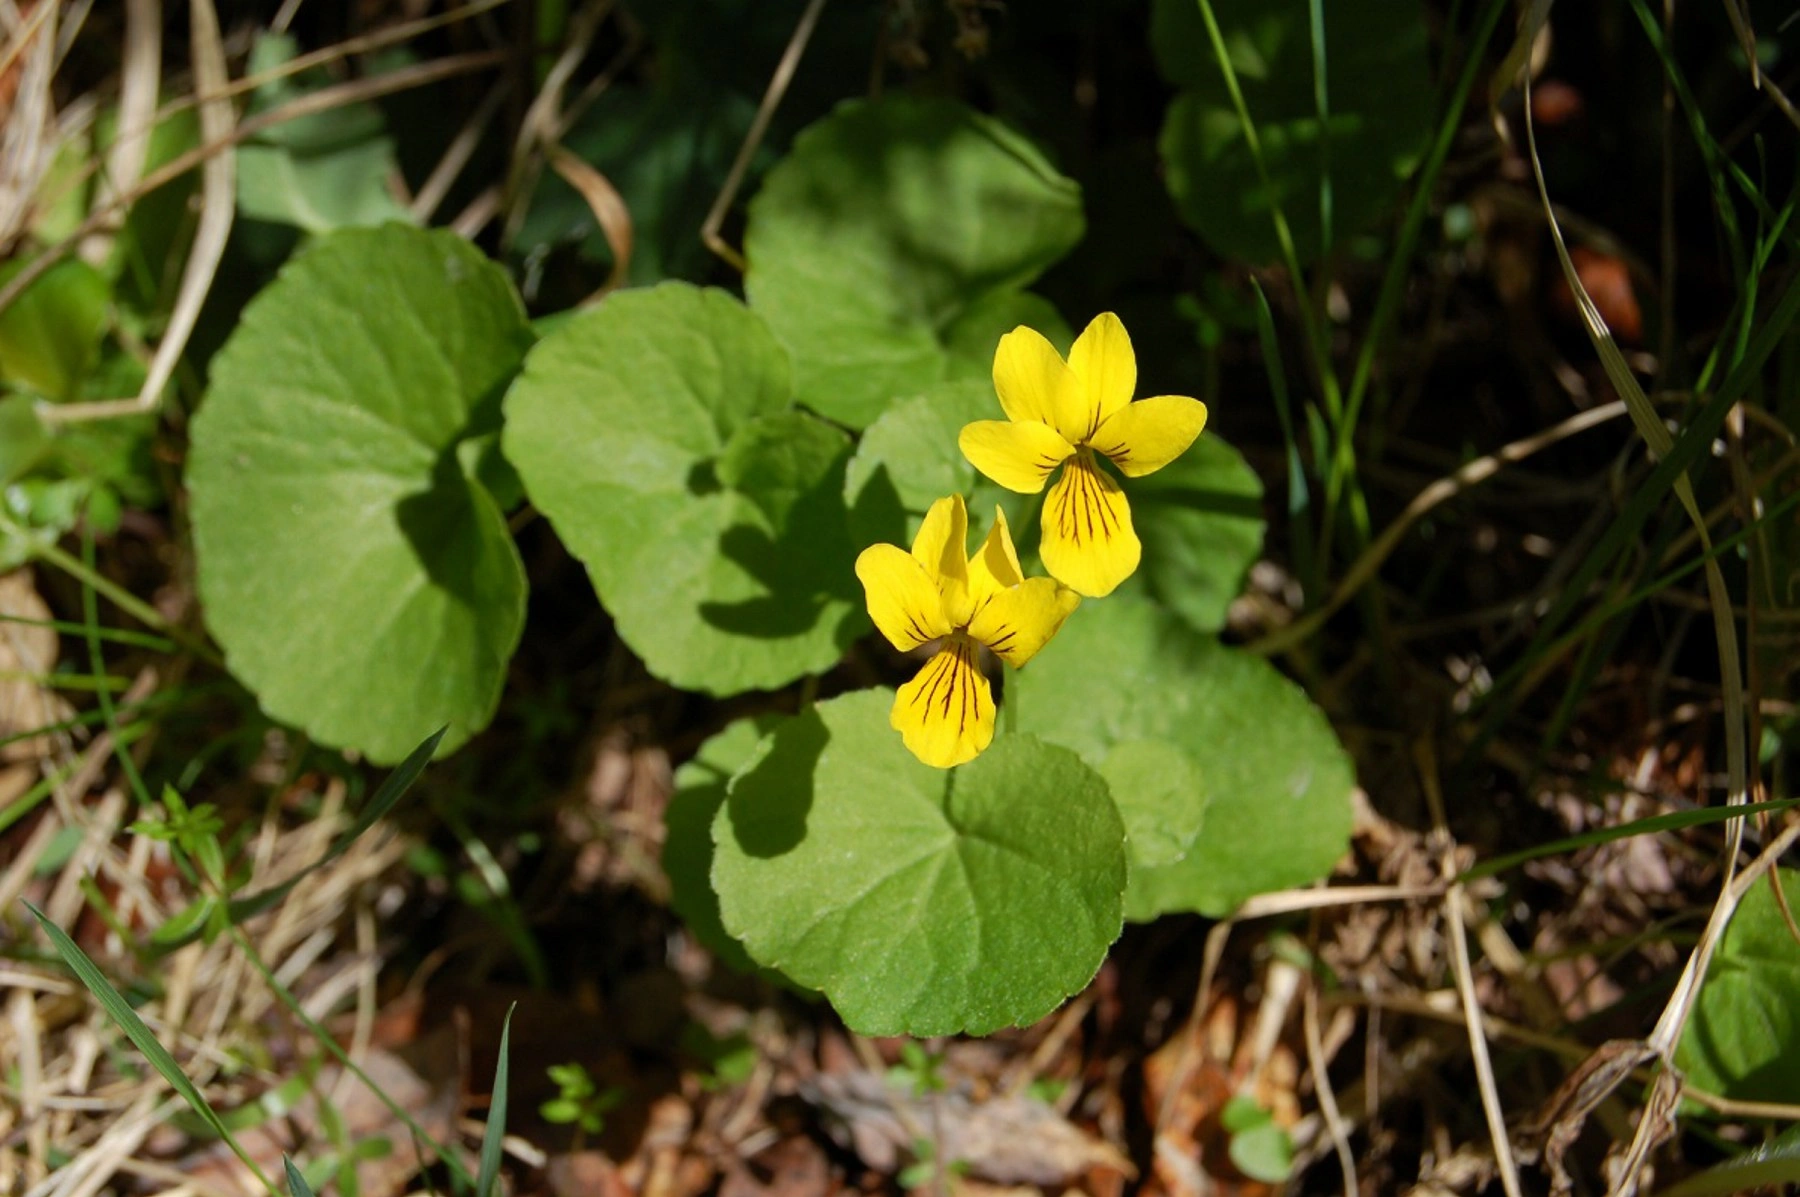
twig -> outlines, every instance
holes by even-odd
[[[207,160],[202,172],[201,215],[170,318],[137,398],[51,406],[57,423],[149,413],[157,408],[183,354],[222,259],[235,213],[235,154],[231,139],[236,117],[229,99],[222,95],[229,77],[214,0],[192,0],[190,5],[191,39],[202,136],[209,141],[224,142],[223,148]]]
[[[1439,840],[1441,874],[1448,887],[1442,914],[1450,942],[1451,956],[1481,1098],[1501,1180],[1508,1197],[1523,1197],[1521,1186],[1495,1082],[1483,1014],[1475,991],[1464,921],[1468,914],[1465,888],[1457,879],[1457,868],[1436,767],[1435,753],[1428,736],[1415,740],[1414,751],[1421,785],[1432,814],[1435,838]]]
[[[1342,1172],[1345,1197],[1357,1197],[1359,1190],[1355,1161],[1348,1139],[1348,1128],[1339,1109],[1329,1076],[1319,1024],[1317,986],[1310,978],[1303,994],[1303,1028],[1309,1068],[1314,1078],[1314,1086],[1319,1098],[1321,1113],[1338,1158]]]
[[[425,223],[433,215],[475,150],[483,133],[511,88],[514,80],[504,74],[489,90],[444,151],[439,161],[413,198],[409,211],[414,219]]]
[[[82,238],[103,225],[115,211],[194,169],[221,151],[287,121],[498,65],[506,60],[505,51],[486,51],[430,61],[368,78],[327,87],[241,121],[226,139],[205,143],[177,157],[143,178],[135,189],[92,211],[70,237],[40,253],[9,279],[0,289],[0,313],[4,312],[20,294],[59,261],[68,256]],[[39,413],[54,420],[56,408]]]
[[[1545,430],[1510,443],[1491,454],[1476,459],[1423,489],[1354,562],[1325,604],[1290,625],[1273,632],[1247,647],[1260,655],[1274,655],[1306,640],[1374,577],[1413,524],[1438,505],[1497,474],[1503,466],[1518,462],[1568,437],[1628,413],[1623,401],[1616,401],[1576,414]]]
[[[1177,1095],[1185,1090],[1194,1062],[1202,1024],[1209,1004],[1210,989],[1235,920],[1227,917],[1208,931],[1204,947],[1202,968],[1192,1009],[1182,1031],[1182,1050],[1157,1112],[1153,1133],[1160,1137],[1172,1114]]]
[[[811,0],[803,13],[774,72],[750,127],[720,191],[701,226],[701,240],[712,252],[742,273],[747,269],[747,262],[741,253],[726,243],[720,234],[724,219],[736,197],[749,166],[790,83],[823,8],[826,0]]]

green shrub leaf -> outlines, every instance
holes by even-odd
[[[1739,905],[1714,958],[1677,1052],[1676,1063],[1695,1087],[1733,1100],[1790,1103],[1800,1102],[1800,952],[1766,880],[1750,888]],[[1790,909],[1800,911],[1800,870],[1780,869],[1779,878]]]
[[[797,137],[791,155],[772,169],[750,208],[745,241],[747,296],[792,354],[798,400],[832,419],[859,429],[873,421],[895,396],[915,394],[953,373],[988,372],[995,341],[1022,318],[1047,319],[1048,304],[1017,293],[1077,243],[1084,228],[1078,187],[1053,169],[1036,147],[1003,125],[950,100],[897,97],[847,103]]]
[[[393,226],[329,234],[296,257],[247,308],[242,323],[212,363],[212,386],[194,423],[188,474],[201,592],[211,627],[234,673],[256,692],[265,709],[329,744],[360,749],[379,763],[397,762],[435,728],[448,723],[447,750],[491,719],[523,619],[525,579],[511,536],[493,499],[459,465],[458,442],[493,431],[501,398],[532,337],[506,276],[460,237]]]
[[[1184,752],[1200,781],[1197,800],[1178,812],[1167,793],[1113,791],[1129,826],[1150,818],[1161,820],[1167,835],[1193,843],[1181,860],[1166,864],[1134,855],[1127,915],[1137,921],[1184,909],[1221,916],[1252,895],[1314,881],[1327,874],[1348,844],[1353,769],[1325,718],[1303,693],[1262,659],[1202,637],[1142,598],[1116,596],[1084,605],[1056,637],[1015,679],[1019,728],[1078,751],[1089,764],[1116,775],[1110,756],[1119,745],[1153,738]]]
[[[583,561],[620,634],[654,674],[675,685],[721,695],[777,686],[831,666],[869,626],[857,590],[841,487],[849,439],[822,422],[792,409],[787,359],[758,316],[721,291],[668,282],[653,289],[623,292],[561,326],[538,345],[506,401],[505,452],[571,552]]]
[[[953,771],[935,770],[914,759],[887,724],[892,691],[869,690],[838,697],[782,724],[730,784],[728,800],[715,819],[713,878],[725,926],[760,962],[826,994],[849,1026],[866,1035],[980,1033],[1037,1020],[1090,980],[1121,927],[1121,896],[1126,876],[1122,826],[1101,779],[1072,753],[1021,735],[1003,735],[978,759]]]
[[[1433,104],[1423,13],[1413,0],[1322,5],[1327,113],[1322,121],[1316,98],[1310,0],[1211,0],[1258,138],[1273,194],[1262,183],[1195,0],[1155,0],[1151,41],[1164,75],[1183,90],[1167,112],[1160,140],[1168,188],[1183,218],[1222,254],[1253,262],[1274,262],[1280,251],[1269,212],[1282,209],[1301,257],[1306,260],[1364,226],[1389,206],[1420,155],[1431,124]],[[1329,208],[1331,236],[1326,238],[1321,208]]]
[[[1211,633],[1224,628],[1229,604],[1241,593],[1246,574],[1261,552],[1264,528],[1261,481],[1236,449],[1212,434],[1203,435],[1183,456],[1153,474],[1126,482],[1134,526],[1143,544],[1143,561],[1135,581],[1144,591],[1197,630]]]
[[[36,415],[34,401],[24,394],[0,397],[0,486],[6,485],[29,470],[49,448],[50,436]]]
[[[371,226],[390,221],[410,222],[412,218],[393,196],[388,181],[399,172],[393,141],[386,133],[381,110],[371,104],[344,104],[276,124],[242,145],[237,152],[238,208],[246,216],[316,232],[351,226]],[[322,71],[276,79],[258,87],[250,107],[257,113],[301,97],[330,81]],[[251,50],[249,73],[267,72],[294,58],[298,47],[292,36],[271,34],[260,37]]]
[[[81,259],[68,259],[54,265],[30,284],[0,315],[0,379],[59,402],[76,397],[80,384],[94,365],[107,325],[111,289],[104,275]],[[0,270],[2,284],[24,267],[20,260]]]

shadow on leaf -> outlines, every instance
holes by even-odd
[[[828,603],[835,601],[857,602],[860,597],[854,574],[854,559],[842,497],[842,486],[847,454],[793,504],[784,523],[772,532],[752,523],[739,523],[720,535],[719,552],[749,575],[767,593],[753,598],[727,602],[704,602],[699,607],[704,621],[732,634],[771,639],[797,636],[811,629]],[[846,646],[861,633],[863,620],[854,608],[837,628],[837,639]]]
[[[748,856],[762,858],[778,857],[794,849],[805,839],[809,814],[814,798],[814,777],[819,759],[830,739],[830,732],[815,710],[810,709],[784,723],[771,742],[769,752],[747,773],[739,777],[727,801],[730,823],[739,848]]]

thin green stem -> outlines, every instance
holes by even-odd
[[[429,1146],[458,1180],[471,1191],[475,1191],[475,1181],[454,1151],[437,1142],[406,1110],[391,1098],[375,1079],[368,1075],[338,1043],[330,1032],[307,1014],[298,999],[279,979],[257,951],[240,927],[232,925],[228,932],[251,965],[283,1005],[340,1064],[358,1078],[394,1116],[410,1129],[418,1144]]]
[[[98,633],[99,627],[95,586],[86,583],[86,578],[99,578],[98,571],[93,568],[94,547],[92,535],[90,530],[82,535],[83,558],[80,563],[86,576],[82,592],[82,609],[91,668],[95,676],[105,676],[104,652]],[[105,727],[111,735],[114,753],[140,806],[148,808],[152,799],[129,749],[119,742],[117,712],[109,689],[103,686],[96,689],[97,704]]]
[[[184,630],[173,625],[151,606],[105,577],[89,564],[70,555],[51,543],[37,543],[32,546],[32,557],[67,574],[106,599],[122,611],[144,625],[165,635],[209,663],[222,667],[224,663],[212,649]]]

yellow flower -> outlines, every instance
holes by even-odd
[[[1079,602],[1078,596],[1049,578],[1023,578],[1003,513],[996,507],[996,521],[978,552],[966,560],[967,514],[961,495],[935,501],[925,518],[909,553],[892,544],[873,544],[859,555],[855,570],[865,589],[869,614],[882,633],[902,652],[935,643],[936,652],[914,679],[899,689],[890,715],[891,726],[902,733],[906,746],[925,764],[946,769],[972,759],[992,742],[996,708],[978,657],[984,647],[1015,667],[1024,665],[1052,637]]]
[[[1142,553],[1125,496],[1113,478],[1098,465],[1096,454],[1106,456],[1128,478],[1154,473],[1184,452],[1200,434],[1208,415],[1204,404],[1186,396],[1159,396],[1132,402],[1137,369],[1129,337],[1116,315],[1104,313],[1096,317],[1075,342],[1067,362],[1041,334],[1022,325],[1001,338],[993,364],[994,383],[1007,420],[976,421],[962,428],[958,442],[969,463],[999,485],[1026,495],[1041,492],[1050,473],[1067,462],[1043,504],[1040,555],[1050,574],[1084,596],[1104,597],[1135,571]]]

